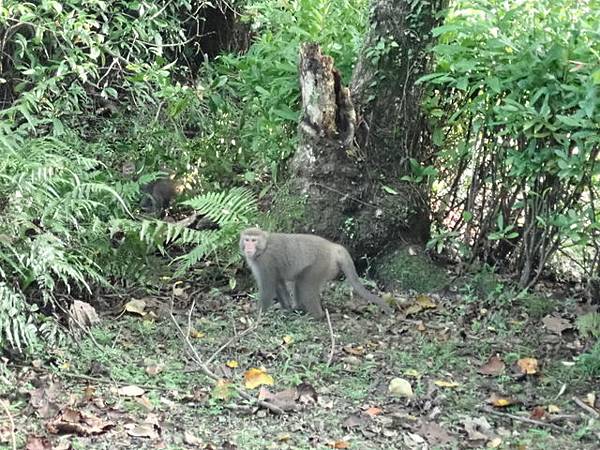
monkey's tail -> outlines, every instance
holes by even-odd
[[[344,273],[348,281],[354,289],[361,297],[370,302],[378,305],[382,310],[388,314],[392,314],[393,312],[391,307],[381,298],[371,293],[361,284],[354,264],[350,255],[345,248],[341,247],[340,252],[339,267]]]

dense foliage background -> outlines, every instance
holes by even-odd
[[[56,327],[41,314],[64,304],[60,298],[74,293],[93,298],[98,289],[155,284],[157,274],[179,275],[216,256],[221,269],[236,261],[235,242],[239,228],[256,217],[258,204],[285,175],[285,162],[295,149],[299,98],[297,61],[300,42],[317,41],[348,82],[364,34],[368,7],[366,0],[313,0],[216,3],[197,1],[5,1],[0,8],[1,107],[0,116],[0,344],[21,348],[35,340],[35,335],[56,336]],[[432,50],[435,72],[421,80],[429,94],[425,102],[437,151],[434,160],[413,163],[415,175],[405,181],[430,185],[435,224],[432,252],[479,267],[486,263],[515,276],[522,288],[532,287],[547,268],[588,283],[599,278],[600,266],[598,183],[600,52],[600,5],[598,1],[457,1],[452,2],[444,25],[436,30],[437,44]],[[179,208],[219,223],[218,229],[196,229],[138,214],[140,187],[165,171],[175,174],[180,186]],[[216,16],[239,19],[227,30],[246,39],[230,39],[223,53],[209,53],[206,28]],[[126,175],[122,170],[125,163],[134,162],[137,173]]]

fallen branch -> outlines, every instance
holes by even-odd
[[[496,416],[507,418],[517,421],[539,426],[542,427],[547,427],[563,433],[567,433],[570,431],[553,423],[550,423],[537,420],[502,412],[496,411],[485,407],[481,409],[482,411]]]
[[[173,313],[174,299],[174,293],[172,293],[170,301],[170,307],[169,312],[171,319],[178,331],[181,337],[192,356],[195,362],[200,368],[203,373],[214,381],[217,381],[221,378],[211,371],[196,350],[189,339],[189,333],[185,333],[177,321]],[[236,386],[232,386],[235,391],[243,398],[251,402],[253,402],[263,407],[276,414],[282,415],[285,412],[280,408],[273,404],[256,398],[250,395],[240,388]]]
[[[594,409],[586,404],[580,399],[577,397],[573,396],[572,399],[576,404],[587,412],[595,418],[599,418],[600,417],[600,413],[599,413]]]
[[[14,421],[9,409],[9,404],[7,400],[0,399],[0,405],[4,411],[8,419],[10,426],[10,433],[11,437],[12,449],[15,450],[17,449],[15,431],[15,426]]]
[[[327,308],[326,307],[325,312],[329,329],[331,343],[331,347],[329,357],[327,363],[327,367],[329,367],[333,359],[335,347],[335,339],[334,335],[331,321],[329,313]]]

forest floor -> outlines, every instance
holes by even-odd
[[[0,363],[0,397],[8,400],[0,414],[0,448],[36,450],[63,449],[389,449],[451,449],[484,448],[547,449],[597,449],[600,438],[600,380],[584,376],[573,361],[588,345],[573,328],[579,304],[556,295],[519,299],[504,294],[504,301],[483,301],[468,287],[442,295],[396,295],[397,314],[383,317],[377,310],[351,299],[345,283],[337,283],[324,294],[325,302],[331,313],[331,326],[298,314],[285,314],[275,308],[254,324],[254,300],[245,295],[227,296],[219,292],[196,298],[194,311],[188,316],[190,301],[185,290],[175,289],[175,318],[189,338],[182,338],[171,317],[168,298],[146,297],[128,304],[124,315],[106,314],[92,334],[69,348],[62,347],[27,363]],[[239,394],[267,400],[273,411],[251,403]],[[210,376],[197,366],[198,358],[206,363]],[[11,433],[11,419],[18,432]],[[187,351],[190,343],[197,355]]]

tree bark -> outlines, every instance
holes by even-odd
[[[429,237],[430,218],[427,188],[400,180],[402,176],[411,174],[410,158],[422,163],[429,157],[431,150],[430,138],[420,106],[423,89],[414,82],[427,71],[429,60],[426,51],[435,21],[446,1],[410,2],[398,0],[379,0],[374,3],[370,19],[370,28],[353,74],[350,89],[344,87],[331,58],[323,55],[316,44],[305,44],[300,51],[300,79],[302,95],[302,118],[299,128],[299,147],[290,164],[289,194],[300,198],[303,213],[291,221],[293,229],[316,233],[345,244],[354,255],[372,255],[406,244],[423,244]]]

